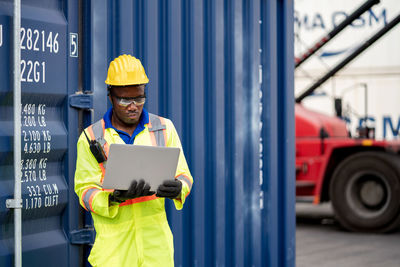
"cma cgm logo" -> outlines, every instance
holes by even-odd
[[[387,138],[391,135],[394,137],[399,137],[400,131],[400,116],[398,119],[396,125],[396,120],[391,120],[393,119],[389,116],[383,116],[383,138]],[[363,125],[365,121],[375,124],[376,119],[372,116],[367,118],[368,119],[363,118],[359,119],[359,128]],[[345,121],[349,123],[352,121],[349,118],[345,118]]]
[[[343,11],[336,11],[328,15],[324,15],[318,12],[311,14],[301,13],[295,10],[294,15],[295,32],[301,37],[301,32],[304,31],[314,34],[314,31],[318,31],[325,34],[341,23],[345,19],[350,15]],[[361,16],[353,21],[349,26],[353,29],[363,29],[372,28],[378,26],[382,26],[387,24],[387,12],[386,7],[382,9],[377,11],[369,10]],[[336,51],[326,51],[322,53],[321,57],[333,56],[341,54],[346,52],[353,48],[347,48]],[[318,41],[316,40],[309,40],[312,41]]]
[[[388,116],[384,116],[383,119],[383,138],[386,138],[387,136],[387,130],[392,133],[393,136],[399,136],[400,130],[400,116],[397,123],[397,127],[393,127],[396,125],[392,123],[392,119]]]

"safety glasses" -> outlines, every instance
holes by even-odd
[[[127,107],[133,103],[134,105],[139,106],[143,105],[144,104],[146,100],[146,96],[141,96],[133,98],[121,98],[114,95],[113,96],[118,104],[123,107]]]

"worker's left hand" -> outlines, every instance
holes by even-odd
[[[182,189],[182,183],[180,180],[174,179],[176,180],[168,180],[163,182],[163,184],[158,187],[156,195],[158,197],[164,197],[166,198],[175,199],[179,197]]]

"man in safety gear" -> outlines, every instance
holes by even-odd
[[[173,237],[167,221],[164,205],[165,198],[173,199],[176,209],[181,210],[191,189],[193,180],[183,153],[180,140],[173,124],[170,120],[147,112],[143,107],[146,100],[145,87],[149,80],[140,61],[129,55],[122,55],[110,63],[107,78],[105,82],[108,86],[108,93],[112,106],[105,114],[102,119],[88,127],[80,136],[77,146],[77,160],[75,176],[75,191],[79,198],[80,203],[86,210],[90,211],[93,218],[96,234],[95,242],[89,257],[89,262],[94,266],[174,266]],[[109,145],[113,143],[154,146],[177,147],[181,149],[175,178],[165,182],[158,188],[156,192],[150,191],[150,186],[142,180],[132,182],[128,190],[103,190],[102,185],[104,176]]]

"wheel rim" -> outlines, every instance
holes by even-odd
[[[348,203],[353,211],[359,216],[367,219],[377,217],[386,211],[391,199],[391,194],[389,186],[384,176],[380,173],[369,171],[361,171],[356,173],[349,179],[345,194]]]

